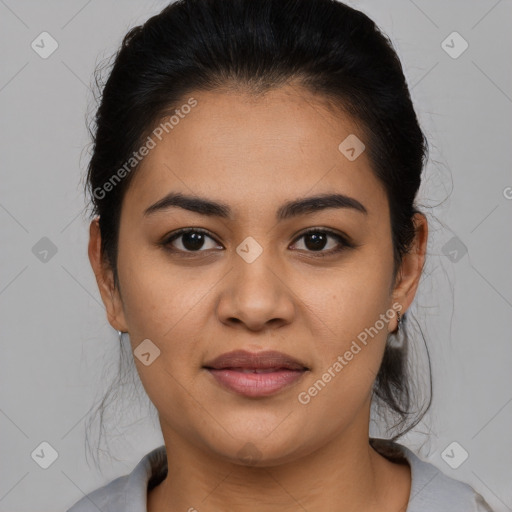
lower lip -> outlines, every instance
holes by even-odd
[[[264,397],[272,395],[290,386],[298,381],[304,374],[305,370],[301,371],[282,369],[272,372],[266,373],[245,373],[229,369],[207,369],[220,384],[234,392],[249,397]]]

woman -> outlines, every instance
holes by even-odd
[[[87,175],[95,216],[90,225],[89,255],[110,324],[122,335],[128,333],[139,377],[158,414],[165,444],[145,456],[132,472],[82,498],[69,511],[276,511],[489,511],[487,503],[468,485],[449,478],[395,440],[417,424],[426,410],[410,392],[405,372],[407,351],[406,318],[423,272],[428,234],[427,219],[414,205],[428,148],[416,117],[399,60],[387,39],[367,16],[334,0],[181,0],[127,33],[105,86],[96,118],[95,146]],[[391,440],[369,438],[370,406],[380,402],[398,419],[399,434]]]

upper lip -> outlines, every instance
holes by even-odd
[[[295,358],[283,353],[275,351],[266,351],[253,353],[243,350],[236,350],[231,352],[223,354],[208,362],[204,366],[205,368],[212,369],[242,368],[245,369],[277,369],[281,368],[293,370],[309,370],[306,366]]]

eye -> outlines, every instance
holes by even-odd
[[[175,253],[183,253],[206,252],[207,249],[224,248],[216,242],[214,238],[209,235],[207,231],[199,228],[183,228],[173,233],[164,240],[162,244],[165,248]],[[305,249],[299,249],[314,253],[318,257],[328,256],[355,246],[347,238],[335,232],[325,228],[311,228],[300,235],[295,241],[305,239],[304,245]],[[328,244],[329,239],[334,240],[334,243]],[[210,247],[206,246],[209,239]],[[322,250],[326,248],[326,245],[329,250]]]
[[[345,237],[333,231],[323,228],[312,228],[301,234],[297,240],[300,240],[304,238],[304,245],[306,248],[307,252],[320,253],[314,256],[321,256],[319,257],[328,256],[337,253],[347,248],[355,247],[354,245],[348,241]],[[330,250],[325,251],[323,250],[326,246],[329,238],[334,240],[335,242],[330,244]]]
[[[197,228],[182,228],[164,240],[163,245],[170,250],[174,252],[183,252],[187,253],[196,252],[204,252],[205,244],[208,239],[216,243],[212,244],[210,242],[210,247],[205,248],[208,249],[219,247],[216,241],[210,236],[209,236],[207,231]],[[177,245],[173,245],[174,241],[178,241]]]

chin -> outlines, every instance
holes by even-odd
[[[270,467],[292,462],[298,458],[305,455],[314,449],[307,449],[310,445],[305,439],[297,437],[294,433],[276,435],[276,430],[269,435],[267,431],[259,431],[255,432],[248,429],[242,434],[228,436],[224,431],[225,437],[221,442],[218,437],[208,442],[210,449],[220,457],[230,462],[241,466],[252,467]]]

